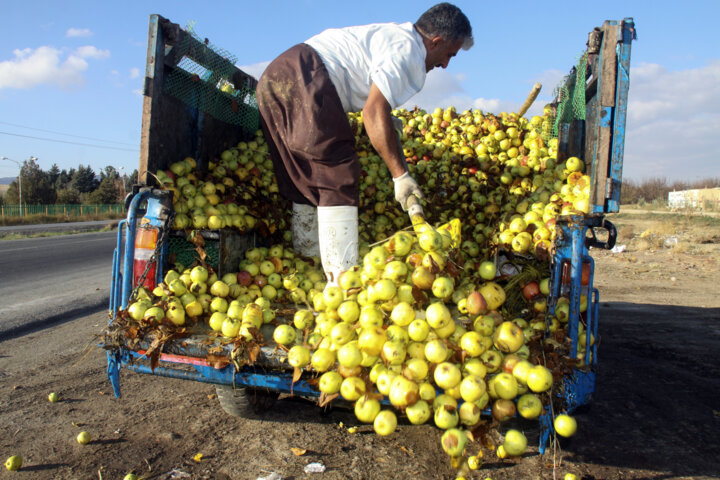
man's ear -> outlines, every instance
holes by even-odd
[[[433,47],[433,48],[437,48],[441,46],[444,41],[444,39],[440,36],[436,36],[431,39],[431,43]]]

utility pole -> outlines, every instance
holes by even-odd
[[[16,163],[20,169],[18,176],[18,183],[19,201],[20,217],[24,216],[23,214],[22,191],[22,164],[18,161],[11,159],[7,157],[2,157],[2,160],[10,161]],[[36,158],[31,156],[31,160]]]
[[[125,167],[120,165],[119,170],[121,174],[120,178],[122,183],[122,189],[123,191],[122,196],[122,200],[123,202],[126,195],[127,188],[126,183],[126,178]]]

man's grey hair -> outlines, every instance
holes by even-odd
[[[436,5],[425,11],[415,23],[416,28],[424,35],[431,37],[439,36],[446,40],[453,42],[463,40],[462,50],[467,50],[471,48],[474,43],[470,22],[463,12],[457,6],[444,2]]]

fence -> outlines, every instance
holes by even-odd
[[[124,214],[124,204],[100,204],[90,205],[68,204],[50,204],[48,205],[22,205],[22,212],[23,216],[36,215],[53,215],[76,216],[84,216],[106,214]],[[20,205],[0,205],[0,217],[21,217]]]

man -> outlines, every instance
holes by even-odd
[[[360,166],[354,149],[355,141],[346,113],[362,110],[364,127],[373,146],[386,164],[393,179],[395,198],[406,212],[410,196],[422,197],[421,189],[409,174],[394,128],[390,110],[403,104],[423,87],[427,72],[436,67],[446,68],[450,60],[461,48],[468,50],[473,44],[472,30],[467,17],[454,5],[443,2],[427,10],[415,23],[387,23],[327,30],[286,51],[269,65],[259,80],[256,92],[263,128],[269,147],[281,193],[293,203],[292,233],[294,247],[300,254],[320,256],[329,284],[336,284],[339,274],[358,263],[358,189]]]

